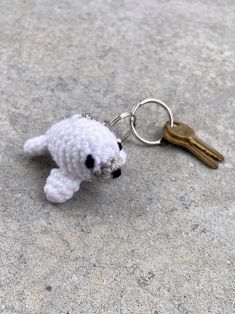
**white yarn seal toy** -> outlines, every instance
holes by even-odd
[[[224,157],[219,153],[195,137],[192,128],[180,122],[174,122],[172,114],[168,106],[160,100],[150,98],[143,101],[134,106],[131,112],[126,112],[119,115],[109,122],[102,123],[91,118],[90,114],[76,115],[70,118],[65,119],[55,124],[43,135],[31,139],[26,142],[24,146],[24,151],[27,156],[32,157],[41,155],[50,154],[59,168],[52,169],[45,185],[44,190],[47,200],[56,203],[62,203],[73,197],[74,193],[79,190],[81,182],[86,181],[92,181],[100,179],[118,178],[121,174],[121,168],[126,161],[126,153],[123,151],[121,142],[133,133],[139,141],[148,145],[158,145],[162,144],[163,140],[186,148],[192,152],[206,164],[212,168],[218,168],[218,161],[223,161]],[[136,129],[136,113],[139,108],[149,103],[153,103],[161,106],[167,111],[169,120],[165,125],[163,129],[164,137],[154,140],[148,140],[140,136]],[[129,129],[118,139],[115,135],[112,130],[113,125],[125,118],[129,118]]]
[[[45,185],[44,190],[47,200],[54,203],[62,203],[72,198],[73,194],[78,191],[82,181],[92,181],[101,178],[118,178],[121,174],[121,166],[126,162],[126,153],[123,151],[122,146],[112,131],[105,125],[91,118],[88,113],[83,115],[76,115],[70,118],[65,119],[53,125],[45,134],[28,140],[24,146],[24,151],[27,156],[32,157],[43,155],[50,154],[58,166],[56,169],[52,169]]]

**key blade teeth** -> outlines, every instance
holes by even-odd
[[[224,161],[224,156],[221,154],[216,150],[209,145],[204,142],[200,139],[196,137],[195,139],[200,145],[204,147],[205,151],[207,151],[210,156],[219,161]]]
[[[203,162],[208,166],[213,169],[217,169],[218,167],[218,162],[216,160],[205,153],[197,147],[192,145],[187,145],[186,148],[190,151]]]

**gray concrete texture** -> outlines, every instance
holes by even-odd
[[[110,314],[219,313],[235,313],[234,295],[235,195],[234,171],[235,133],[235,2],[231,0],[201,0],[149,1],[73,0],[1,0],[0,5],[0,182],[0,312],[6,314],[25,313],[62,314],[105,313]],[[130,138],[124,146],[129,158],[121,177],[114,181],[100,185],[86,183],[71,201],[59,206],[52,205],[45,200],[42,189],[52,165],[49,159],[28,160],[23,157],[22,146],[26,139],[41,134],[53,123],[73,113],[90,112],[101,121],[127,110],[145,97],[158,97],[169,104],[176,118],[193,126],[199,135],[223,153],[226,159],[218,170],[212,170],[183,150],[170,145],[163,147],[147,147]],[[164,119],[157,116],[158,111],[151,107],[148,112],[155,120],[149,122],[147,112],[139,117],[139,126],[156,127],[163,124]]]

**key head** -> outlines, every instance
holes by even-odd
[[[168,141],[174,144],[182,145],[185,141],[186,143],[188,139],[195,136],[195,133],[193,129],[187,125],[181,122],[174,122],[173,128],[172,126],[171,128],[169,121],[165,124],[163,131],[164,135],[164,136]]]

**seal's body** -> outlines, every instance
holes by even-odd
[[[120,167],[126,162],[126,155],[113,132],[107,127],[98,121],[78,115],[72,117],[61,121],[52,126],[45,134],[27,141],[24,146],[24,152],[31,157],[48,154],[49,153],[60,168],[52,170],[44,188],[45,193],[48,200],[55,203],[62,203],[71,198],[75,192],[79,190],[81,181],[92,181],[101,178],[115,178],[121,175]]]

